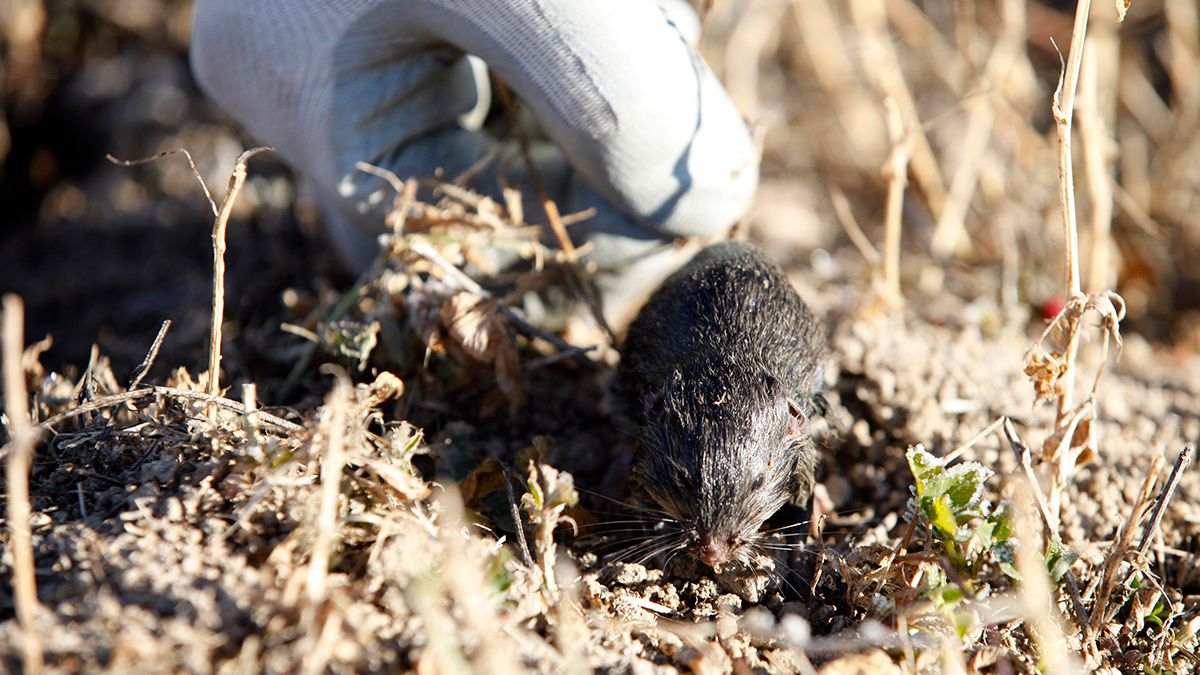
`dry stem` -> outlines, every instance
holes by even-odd
[[[1056,123],[1059,149],[1059,192],[1065,252],[1064,263],[1068,298],[1073,298],[1081,292],[1078,261],[1078,245],[1071,146],[1072,125],[1074,102],[1078,84],[1091,0],[1081,0],[1077,5],[1071,44],[1067,60],[1063,68],[1052,104],[1052,113]],[[1063,389],[1058,401],[1058,425],[1073,405],[1074,367],[1078,346],[1078,332],[1072,332],[1068,337],[1066,353],[1066,372],[1063,382]]]
[[[1101,627],[1111,593],[1114,589],[1116,574],[1132,542],[1133,533],[1146,509],[1151,491],[1155,485],[1165,459],[1159,453],[1154,459],[1133,506],[1129,517],[1122,526],[1116,542],[1111,548],[1105,560],[1102,578],[1093,607],[1101,609],[1092,618],[1092,627],[1094,631]]]
[[[1039,553],[1040,549],[1027,538],[1018,535],[1020,545],[1016,546],[1016,565],[1022,576],[1019,596],[1024,608],[1025,619],[1039,648],[1041,664],[1047,673],[1059,675],[1082,672],[1070,656],[1066,640],[1061,628],[1055,603],[1051,602],[1053,595],[1044,561]],[[1015,533],[1028,533],[1034,528],[1028,521],[1026,505],[1021,497],[1028,499],[1029,491],[1019,490],[1016,495],[1019,499],[1013,514],[1017,518]]]
[[[1003,421],[1004,432],[1017,455],[1044,526],[1045,540],[1053,540],[1061,546],[1062,542],[1044,496],[1032,467],[1030,449],[1020,437],[1010,419],[1005,417]],[[1091,616],[1083,603],[1074,573],[1068,568],[1065,573],[1068,589],[1076,616],[1076,622],[1087,644],[1091,642]],[[1028,574],[1024,569],[1021,574]]]
[[[907,182],[908,164],[911,156],[915,135],[905,132],[899,108],[893,99],[889,98],[884,101],[887,112],[887,123],[889,136],[893,145],[888,167],[888,191],[885,221],[885,246],[883,260],[883,276],[889,304],[898,305],[902,299],[899,276],[900,240],[904,192]]]
[[[210,340],[207,393],[212,396],[219,395],[219,374],[221,355],[221,345],[224,308],[224,286],[226,239],[226,229],[237,195],[241,190],[247,177],[246,162],[256,154],[271,149],[266,147],[259,147],[245,151],[238,157],[228,183],[228,189],[215,220],[212,234],[214,271],[212,293],[212,311],[210,327]]]
[[[176,153],[184,154],[194,176],[202,189],[215,217],[212,234],[214,267],[208,372],[209,372],[207,392],[210,396],[219,396],[219,370],[221,354],[221,341],[224,306],[224,284],[226,239],[225,232],[237,196],[242,188],[247,177],[246,162],[255,155],[272,148],[258,147],[244,152],[238,157],[228,183],[227,193],[218,209],[207,185],[198,171],[190,153],[185,149],[169,150],[150,157],[133,160],[121,160],[111,155],[106,156],[111,163],[126,167],[137,166],[155,161]]]
[[[342,472],[345,461],[344,451],[347,413],[350,402],[350,384],[344,375],[339,375],[326,404],[328,415],[327,422],[323,426],[324,447],[321,454],[321,494],[317,525],[317,534],[313,547],[307,578],[307,596],[310,603],[317,604],[325,599],[330,554],[337,531]]]
[[[830,196],[834,207],[835,215],[850,239],[863,256],[873,272],[878,272],[881,266],[881,257],[861,228],[854,216],[847,199],[842,191],[835,187],[830,189]]]
[[[1090,291],[1099,292],[1109,288],[1114,278],[1111,266],[1111,223],[1113,211],[1112,169],[1110,165],[1112,140],[1109,125],[1114,113],[1117,63],[1119,58],[1119,46],[1115,29],[1115,19],[1106,9],[1096,13],[1096,26],[1084,57],[1079,103],[1080,128],[1085,160],[1085,171],[1091,207],[1091,259],[1089,263],[1088,287]],[[1102,81],[1106,87],[1102,90]]]
[[[863,38],[861,45],[864,68],[873,86],[885,97],[894,99],[905,124],[912,136],[911,152],[914,175],[924,194],[934,216],[941,214],[946,197],[945,183],[933,151],[921,125],[919,112],[911,90],[900,67],[901,60],[887,31],[887,12],[883,0],[853,0],[850,4],[852,18],[857,25]]]
[[[862,171],[874,171],[883,158],[887,146],[886,131],[882,115],[877,108],[875,96],[863,87],[852,62],[853,50],[847,45],[841,22],[829,0],[791,0],[797,25],[802,35],[801,43],[816,77],[836,108],[835,118],[842,130],[842,137],[850,149],[844,156]]]
[[[152,385],[136,390],[100,397],[53,416],[39,423],[36,428],[38,432],[51,429],[60,422],[92,412],[119,405],[125,402],[148,397],[152,395],[160,395],[205,402],[243,415],[247,414],[247,408],[241,403],[226,398],[210,396],[208,393],[170,387]],[[298,433],[303,431],[303,427],[273,415],[260,411],[255,413],[256,421],[264,423],[280,431]]]
[[[218,216],[219,210],[189,151],[183,148],[165,151],[153,156],[132,160],[121,160],[110,154],[106,154],[106,159],[116,165],[126,167],[138,166],[154,162],[171,155],[179,153],[183,155],[188,163],[193,176],[201,187],[214,217]]]
[[[970,106],[971,112],[960,150],[960,162],[951,180],[950,190],[934,231],[931,248],[935,258],[945,260],[952,256],[959,245],[968,240],[965,222],[976,187],[982,163],[991,141],[995,118],[995,104],[990,96],[979,96]],[[982,84],[983,88],[999,87],[1010,74],[1021,52],[1026,33],[1026,21],[1023,3],[1016,0],[1005,0],[1001,6],[1004,30],[985,67]]]
[[[510,471],[506,468],[504,469],[506,494],[510,508],[510,514],[512,518],[515,532],[523,560],[527,567],[533,568],[534,562],[527,541],[522,520],[520,514],[520,507],[515,495],[512,485],[514,478]]]
[[[134,370],[127,390],[135,390],[140,386],[141,382],[152,366],[156,358],[167,333],[172,324],[171,320],[167,319],[162,324],[155,338],[142,363]]]
[[[1194,446],[1189,444],[1181,451],[1163,488],[1159,495],[1149,522],[1144,530],[1137,551],[1136,559],[1140,562],[1131,567],[1120,586],[1121,592],[1116,600],[1103,607],[1104,620],[1110,620],[1125,603],[1130,591],[1129,585],[1134,574],[1142,568],[1141,561],[1144,561],[1151,542],[1156,535],[1167,506],[1170,502],[1185,472],[1192,464],[1194,453]]]
[[[497,309],[520,332],[528,337],[542,339],[557,349],[560,354],[571,353],[578,362],[589,367],[591,363],[586,357],[586,353],[596,347],[592,346],[577,347],[554,335],[541,330],[530,324],[511,308],[498,302]],[[461,288],[471,294],[486,300],[494,299],[493,295],[442,256],[430,245],[423,241],[415,240],[408,243],[409,249],[437,266]]]
[[[37,626],[38,602],[30,526],[31,511],[28,480],[36,436],[30,419],[22,358],[23,348],[23,304],[19,297],[9,294],[3,298],[3,345],[4,407],[8,421],[9,440],[6,470],[6,511],[13,562],[13,596],[20,629],[21,657],[25,673],[40,673],[43,666],[43,656]]]

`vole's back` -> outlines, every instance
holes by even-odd
[[[736,394],[743,388],[739,378],[757,377],[762,370],[779,380],[788,394],[808,412],[809,401],[819,386],[823,338],[821,328],[780,269],[753,245],[733,240],[708,246],[661,285],[631,325],[623,350],[619,381],[627,399],[641,401],[661,388],[672,376],[698,386],[697,395],[715,402]]]

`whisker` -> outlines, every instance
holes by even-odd
[[[604,534],[612,534],[629,533],[642,532],[665,533],[661,529],[646,527],[622,527],[618,528],[613,528],[597,529],[586,536],[594,536]]]
[[[642,520],[634,519],[626,519],[622,520],[601,521],[580,526],[581,531],[583,528],[596,529],[620,525],[639,525],[648,529],[659,526],[662,521],[651,519]]]
[[[759,534],[762,535],[774,534],[800,527],[806,526],[811,524],[812,520],[807,520],[800,522],[794,523],[786,526],[760,531]]]
[[[649,538],[651,539],[639,543],[629,547],[615,556],[613,560],[616,562],[626,562],[630,559],[641,554],[646,551],[652,549],[659,544],[659,538]]]
[[[792,591],[794,596],[800,597],[799,591],[787,578],[787,572],[790,572],[790,568],[784,562],[782,571],[774,566],[770,568],[758,568],[767,573],[767,575],[776,581],[777,586],[785,586]],[[751,542],[748,547],[755,549],[755,553],[764,553],[761,542]],[[781,562],[777,560],[772,556],[768,556],[779,566]]]
[[[657,514],[666,519],[674,521],[670,514],[659,508],[646,504],[632,505],[596,491],[577,487],[577,491],[617,505],[618,506],[629,511],[638,512],[643,512]]]
[[[683,541],[672,551],[668,555],[662,567],[665,571],[673,559],[681,552],[686,551],[687,547],[687,542]]]
[[[638,560],[638,564],[645,564],[645,562],[661,554],[671,550],[680,545],[678,541],[665,542],[662,546],[651,550],[651,551]]]
[[[619,551],[637,545],[641,545],[658,540],[657,536],[642,536],[638,537],[626,537],[587,548],[592,552],[603,555],[607,552]]]

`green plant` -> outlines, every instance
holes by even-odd
[[[983,496],[985,481],[995,473],[979,462],[963,462],[951,467],[946,459],[933,456],[920,445],[909,447],[906,458],[914,479],[913,517],[941,547],[956,571],[970,580],[974,579],[989,559],[1013,579],[1019,577],[1014,562],[1013,524],[1010,505],[1005,501],[994,507]]]

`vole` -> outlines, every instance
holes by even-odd
[[[616,386],[628,412],[640,421],[640,445],[633,461],[634,477],[671,518],[678,531],[673,544],[712,568],[730,560],[748,560],[762,524],[789,501],[803,505],[811,494],[817,454],[809,435],[809,416],[825,405],[820,395],[826,351],[823,328],[783,274],[758,248],[745,242],[727,241],[708,246],[660,285],[630,325],[623,348]]]

